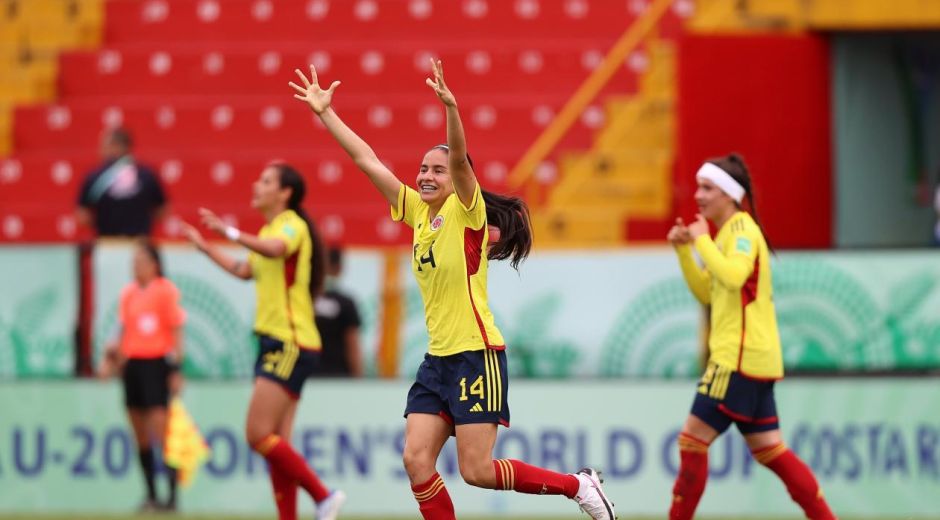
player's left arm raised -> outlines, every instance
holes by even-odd
[[[444,81],[442,61],[432,59],[432,72],[435,79],[427,78],[425,83],[432,88],[446,108],[448,156],[448,170],[451,176],[457,196],[465,207],[471,207],[476,189],[477,180],[468,159],[466,140],[455,97]]]

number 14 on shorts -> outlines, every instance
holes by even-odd
[[[469,387],[470,395],[476,395],[481,401],[485,399],[483,380],[483,376],[479,375]],[[463,377],[459,382],[461,389],[460,401],[468,401],[467,388],[467,378]]]

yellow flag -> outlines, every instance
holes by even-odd
[[[166,444],[164,448],[164,458],[167,465],[177,469],[177,479],[182,488],[186,488],[191,484],[196,472],[209,457],[210,451],[208,446],[183,404],[181,399],[177,397],[172,400],[170,404]]]

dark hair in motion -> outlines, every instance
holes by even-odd
[[[526,204],[521,198],[502,195],[487,191],[481,188],[481,193],[486,206],[487,223],[496,227],[500,230],[500,240],[490,247],[487,256],[489,260],[501,260],[510,259],[510,265],[518,271],[519,264],[527,258],[531,250],[533,240],[533,236],[529,210]],[[443,150],[449,154],[449,148],[445,143],[431,148]],[[473,168],[473,162],[468,152],[467,158],[469,165]]]
[[[291,194],[287,206],[301,217],[307,225],[312,242],[311,269],[309,288],[312,297],[316,298],[323,290],[326,271],[326,265],[325,248],[314,221],[303,208],[303,202],[306,192],[306,184],[300,172],[293,167],[283,162],[272,162],[269,166],[276,168],[279,173],[279,182],[282,189],[291,189]]]
[[[773,248],[759,217],[757,209],[751,175],[743,157],[736,153],[732,153],[726,156],[708,159],[707,162],[711,163],[725,171],[737,182],[745,189],[745,199],[748,207],[742,208],[750,213],[760,229],[769,249],[773,252]]]

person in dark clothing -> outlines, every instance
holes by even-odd
[[[138,163],[131,154],[132,138],[126,128],[107,129],[102,136],[101,151],[102,163],[85,176],[78,198],[77,220],[80,224],[93,227],[97,236],[131,236],[150,235],[154,224],[165,214],[167,202],[166,196],[157,176],[150,168]]]
[[[364,374],[360,345],[359,332],[361,324],[360,316],[354,300],[337,288],[337,282],[341,275],[343,256],[342,250],[332,246],[328,251],[327,272],[327,289],[316,299],[315,306],[316,325],[320,332],[323,348],[320,363],[315,373],[321,376],[360,377]]]

